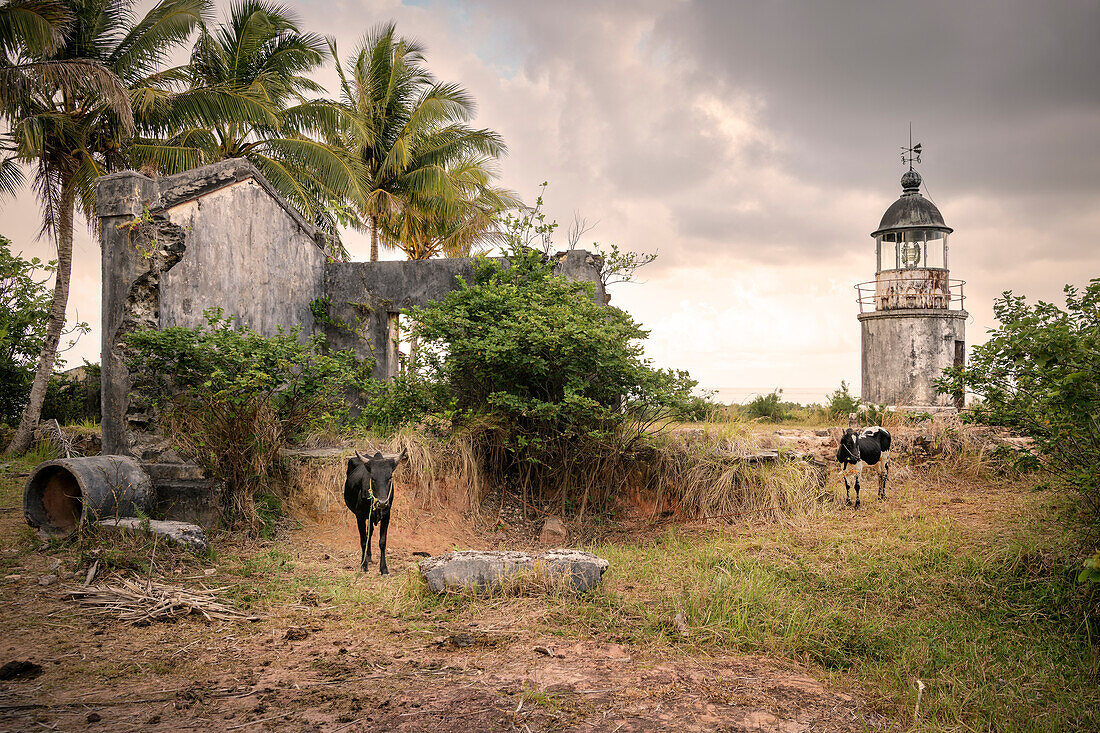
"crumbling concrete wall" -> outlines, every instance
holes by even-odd
[[[243,160],[229,160],[184,173],[155,179],[130,170],[106,176],[98,181],[97,196],[103,267],[102,400],[103,453],[141,456],[141,443],[153,417],[149,403],[140,395],[132,395],[124,343],[125,334],[140,328],[193,327],[202,323],[204,309],[219,307],[261,333],[273,335],[279,327],[304,326],[304,338],[312,332],[313,324],[309,303],[323,294],[325,254],[323,237],[271,188],[251,164]]]
[[[176,175],[154,179],[131,170],[106,176],[97,182],[97,208],[103,257],[102,414],[103,452],[151,459],[166,446],[155,433],[155,415],[147,399],[133,392],[123,338],[138,328],[196,327],[204,322],[203,310],[217,307],[259,332],[271,336],[281,327],[303,326],[303,339],[322,328],[333,348],[352,350],[358,357],[375,359],[375,377],[387,378],[396,373],[398,357],[393,340],[400,310],[438,300],[458,286],[458,277],[473,278],[473,259],[449,259],[344,263],[326,257],[323,236],[281,197],[247,160],[229,160]],[[608,302],[600,277],[600,258],[581,249],[553,255],[555,270],[566,277],[595,283],[595,301]],[[313,307],[322,304],[327,315],[322,323],[314,323]]]
[[[387,380],[397,373],[397,350],[393,342],[401,325],[398,314],[405,308],[426,306],[428,302],[440,300],[459,285],[458,277],[470,283],[474,275],[474,258],[364,262],[332,262],[325,266],[326,305],[329,319],[324,332],[332,348],[353,350],[359,358],[375,359],[374,377]],[[596,303],[605,304],[608,299],[600,278],[598,258],[587,251],[577,249],[558,253],[552,257],[555,273],[575,280],[594,282]]]

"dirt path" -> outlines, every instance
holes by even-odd
[[[415,550],[434,552],[482,543],[466,526],[432,523],[395,528],[390,577],[358,575],[350,550],[356,543],[354,527],[337,512],[327,522],[307,526],[276,546],[293,553],[292,568],[277,576],[276,581],[308,588],[296,601],[273,606],[262,621],[209,624],[194,618],[137,628],[92,615],[61,599],[60,586],[76,578],[41,587],[37,582],[55,558],[63,561],[57,572],[75,569],[76,559],[64,551],[19,553],[9,547],[5,579],[0,587],[0,662],[29,659],[44,668],[38,676],[0,682],[0,730],[264,730],[343,731],[556,730],[645,731],[657,730],[838,731],[880,729],[886,725],[862,700],[824,685],[795,667],[766,659],[734,656],[692,657],[678,652],[634,648],[588,639],[538,636],[502,607],[472,621],[410,621],[376,603],[349,617],[348,606],[319,601],[308,592],[309,579],[321,574],[369,592],[402,582]],[[0,512],[1,535],[8,540],[22,532],[18,512]],[[218,569],[217,584],[249,583],[248,576]],[[184,569],[177,578],[187,579],[197,568]]]

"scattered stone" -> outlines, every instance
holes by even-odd
[[[58,581],[58,576],[53,574],[48,574],[39,577],[38,584],[43,587],[51,585]]]
[[[16,679],[30,679],[38,676],[43,671],[41,666],[29,660],[14,660],[6,663],[0,669],[0,680],[6,681]]]
[[[89,724],[99,722],[103,719],[98,713],[92,712],[87,715],[86,719]]]
[[[473,587],[487,592],[499,588],[502,580],[532,574],[539,578],[554,581],[567,578],[575,590],[583,592],[596,587],[609,565],[608,561],[587,552],[567,549],[557,549],[538,554],[509,551],[465,551],[453,552],[421,561],[418,566],[430,589],[437,593],[460,590]]]
[[[128,517],[117,519],[103,520],[96,523],[98,526],[130,532],[149,532],[162,537],[168,541],[184,549],[199,553],[206,552],[209,548],[209,542],[202,527],[197,525],[178,521],[151,520]]]
[[[175,449],[169,448],[159,454],[156,462],[168,464],[181,464],[185,462]]]
[[[548,516],[544,523],[539,536],[539,543],[548,546],[561,546],[566,544],[568,539],[568,530],[562,519],[556,516]]]
[[[689,627],[687,623],[686,616],[683,610],[679,608],[673,619],[673,623],[682,637],[687,637],[689,634]]]
[[[300,641],[306,639],[310,633],[308,629],[301,627],[291,627],[285,632],[284,639],[288,641]]]

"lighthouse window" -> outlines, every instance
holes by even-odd
[[[878,271],[885,269],[904,269],[918,267],[947,268],[947,233],[940,230],[926,229],[913,229],[881,233],[877,239],[877,259]]]

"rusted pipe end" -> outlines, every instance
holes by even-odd
[[[74,532],[84,522],[107,518],[134,516],[148,513],[154,501],[153,485],[148,475],[134,459],[123,456],[94,456],[83,458],[58,459],[40,463],[29,476],[24,491],[24,514],[28,524],[49,535],[66,536]]]

